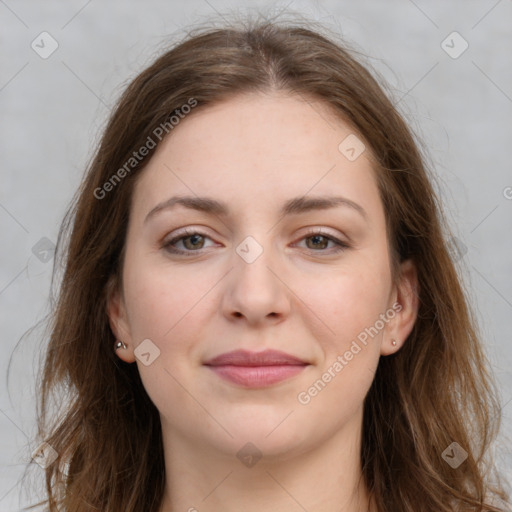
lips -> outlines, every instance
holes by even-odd
[[[225,353],[208,360],[205,365],[220,377],[231,382],[246,388],[260,388],[272,385],[287,379],[303,371],[310,364],[295,356],[275,350],[268,350],[261,352],[251,352],[243,350],[238,350]]]
[[[268,350],[261,352],[252,352],[244,350],[238,350],[226,353],[215,357],[204,364],[211,366],[233,365],[234,366],[265,366],[288,365],[300,365],[309,364],[299,358],[280,351],[272,350]]]

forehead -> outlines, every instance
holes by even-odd
[[[288,198],[307,195],[332,195],[338,193],[355,201],[365,203],[371,211],[371,204],[379,200],[369,145],[356,159],[347,158],[345,141],[356,142],[355,150],[362,151],[352,127],[333,114],[329,107],[318,100],[281,92],[269,94],[256,93],[240,95],[216,104],[197,109],[180,121],[167,138],[162,141],[136,183],[134,198],[134,209],[147,212],[159,202],[176,193],[186,195],[215,196],[238,206],[265,209],[281,206]]]

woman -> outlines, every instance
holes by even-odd
[[[298,510],[319,511],[503,511],[508,498],[498,484],[490,485],[486,470],[487,450],[499,427],[499,407],[475,325],[446,244],[448,234],[440,205],[411,132],[370,73],[343,46],[308,26],[249,21],[246,25],[206,30],[189,37],[159,58],[131,82],[115,108],[92,163],[62,229],[71,228],[42,381],[39,426],[47,485],[49,510],[156,511]],[[63,385],[71,385],[62,415],[52,424],[46,413],[51,392]]]

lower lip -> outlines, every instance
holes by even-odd
[[[209,366],[209,368],[222,378],[245,387],[252,388],[266,387],[277,383],[292,377],[302,372],[307,365],[284,365],[262,366],[253,367],[241,366],[225,365],[223,366]]]

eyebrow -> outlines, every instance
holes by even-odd
[[[328,196],[306,197],[303,196],[291,199],[285,202],[280,211],[280,216],[286,216],[304,213],[316,210],[324,210],[342,206],[351,208],[356,211],[366,220],[368,220],[368,214],[361,205],[347,198],[340,196]],[[156,205],[146,216],[144,223],[161,211],[171,209],[176,205],[180,205],[187,208],[207,213],[225,217],[229,216],[230,212],[228,206],[224,203],[209,197],[187,196],[174,196]]]

